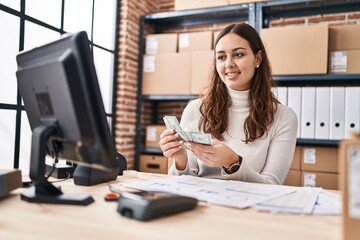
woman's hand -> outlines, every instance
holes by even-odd
[[[185,143],[191,150],[195,156],[196,157],[207,165],[213,167],[217,167],[222,166],[229,167],[233,164],[238,161],[238,156],[236,152],[235,152],[222,142],[216,139],[213,139],[213,145],[208,145],[200,144],[192,142],[188,143]]]
[[[164,156],[168,158],[172,158],[176,159],[176,167],[178,170],[182,170],[186,168],[187,160],[186,149],[182,146],[183,142],[179,140],[179,134],[175,132],[175,131],[171,129],[167,129],[160,135],[160,139],[159,144]]]

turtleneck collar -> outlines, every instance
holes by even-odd
[[[248,99],[250,90],[238,91],[227,87],[228,91],[232,101],[232,104],[231,108],[240,108],[249,107],[249,101]]]

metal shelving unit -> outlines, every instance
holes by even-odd
[[[259,31],[263,28],[268,27],[271,18],[297,17],[341,12],[360,11],[360,0],[274,0],[276,1],[243,4],[211,8],[159,13],[142,16],[140,20],[139,49],[138,78],[137,114],[136,137],[136,147],[134,167],[137,170],[139,166],[139,157],[141,153],[158,154],[162,153],[159,149],[149,148],[143,148],[141,140],[141,110],[143,101],[151,101],[153,104],[153,113],[157,113],[157,106],[159,102],[166,101],[186,101],[198,97],[194,95],[178,95],[170,96],[166,95],[146,96],[142,96],[142,78],[144,39],[144,29],[146,24],[150,24],[154,29],[156,33],[160,33],[164,29],[170,27],[179,27],[218,23],[241,21],[246,20]],[[280,86],[360,86],[360,74],[345,74],[343,75],[325,74],[323,75],[302,75],[280,76],[273,76]],[[297,145],[312,145],[336,147],[340,144],[338,140],[298,139]],[[152,120],[155,124],[157,118],[153,116]]]
[[[137,123],[136,128],[135,151],[135,157],[134,168],[139,169],[139,158],[141,153],[157,154],[161,154],[160,149],[154,149],[144,148],[141,138],[142,125],[141,120],[141,112],[143,101],[151,101],[153,106],[153,115],[156,115],[158,103],[165,101],[187,101],[197,97],[194,95],[179,95],[167,96],[169,95],[142,96],[142,71],[143,65],[144,33],[145,25],[150,24],[154,29],[156,33],[162,32],[165,28],[174,27],[194,26],[199,25],[218,23],[241,21],[247,20],[255,27],[255,6],[254,2],[249,4],[244,4],[220,7],[216,7],[203,9],[188,10],[173,12],[165,12],[142,16],[140,20],[139,47],[138,78],[137,116],[136,119]],[[153,117],[151,122],[156,123],[156,117]]]

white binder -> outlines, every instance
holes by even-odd
[[[346,87],[345,90],[345,130],[344,135],[345,133],[345,138],[350,138],[352,137],[352,133],[356,132],[360,132],[360,87]]]
[[[314,138],[315,136],[315,87],[303,87],[302,89],[301,106],[301,128],[300,126],[301,132],[300,137],[303,138]]]
[[[294,110],[294,111],[297,116],[298,121],[297,138],[300,138],[301,128],[301,87],[288,87],[288,103],[287,105]]]
[[[345,122],[345,87],[331,87],[330,90],[330,139],[337,140],[342,139],[344,138]]]
[[[287,91],[287,87],[275,87],[277,88],[272,88],[273,92],[281,104],[286,105],[287,105],[287,95],[288,95]]]
[[[318,139],[329,139],[329,133],[330,125],[329,127],[330,119],[330,87],[316,87],[316,94],[315,115],[315,138]]]

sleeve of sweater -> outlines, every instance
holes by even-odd
[[[200,118],[200,114],[199,109],[200,109],[201,101],[200,99],[196,99],[189,102],[189,103],[185,108],[182,114],[182,115],[180,123],[181,127],[186,131],[199,131],[198,128],[198,123]],[[173,175],[184,175],[182,174],[197,176],[199,169],[196,158],[194,156],[191,151],[187,150],[187,155],[188,161],[185,169],[181,171],[177,170],[175,166],[175,160],[172,165],[169,169],[168,174]]]
[[[239,170],[235,174],[226,175],[222,170],[222,175],[229,179],[239,180],[243,181],[252,182],[276,184],[283,184],[291,165],[296,144],[297,128],[298,121],[296,115],[292,109],[286,106],[281,105],[278,110],[275,121],[269,132],[270,141],[264,167],[260,173],[255,171],[247,165],[246,161],[243,161]]]

